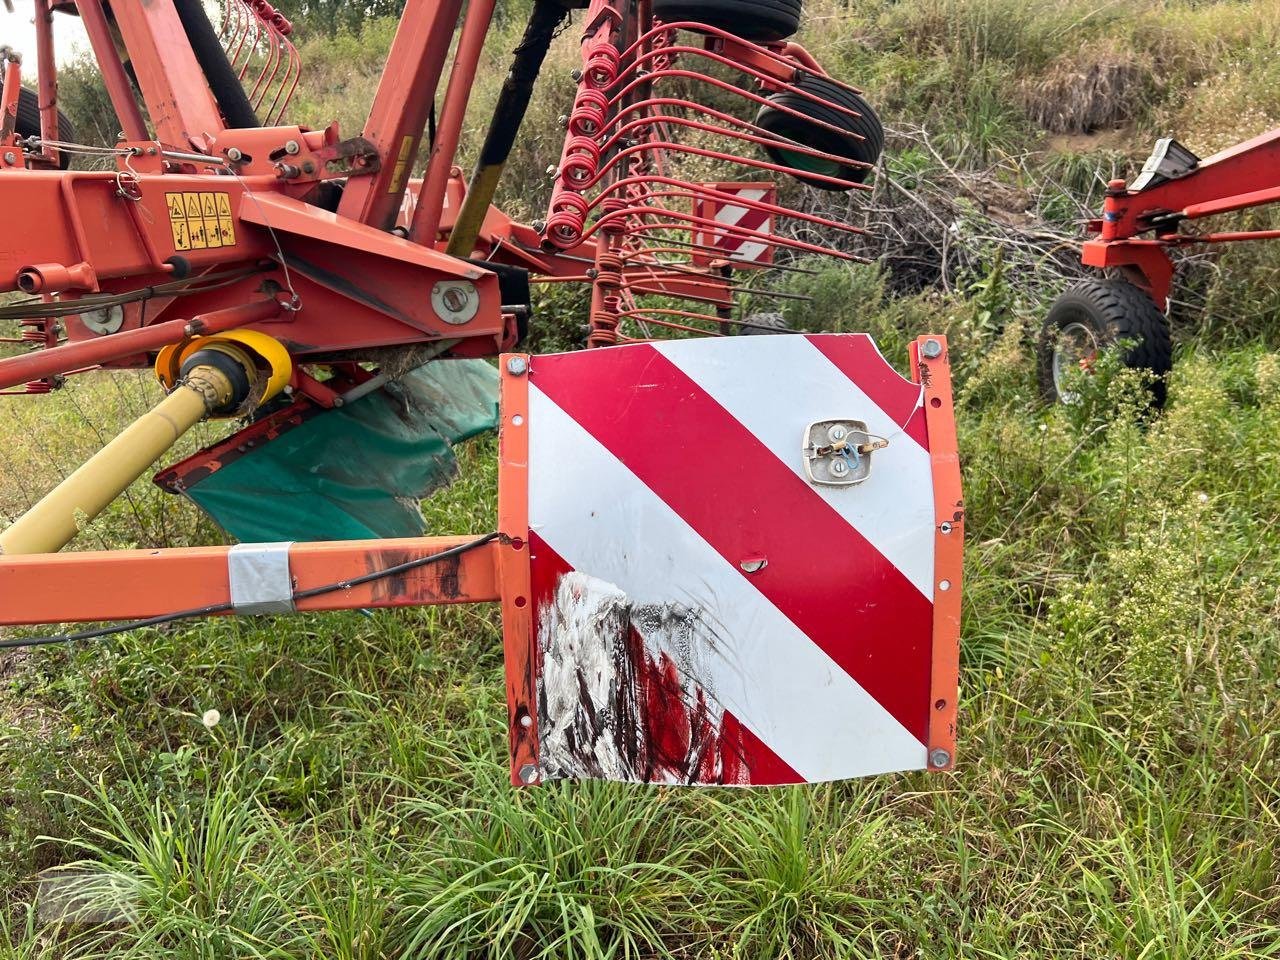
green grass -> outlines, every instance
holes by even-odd
[[[958,764],[955,774],[886,776],[852,783],[757,791],[704,791],[582,783],[517,791],[508,786],[498,611],[487,606],[196,623],[136,632],[99,644],[10,655],[0,661],[0,958],[635,958],[1116,957],[1167,960],[1280,956],[1280,419],[1280,361],[1274,351],[1275,253],[1244,247],[1223,258],[1194,322],[1183,326],[1168,410],[1148,418],[1136,380],[1106,364],[1075,408],[1043,409],[1031,375],[1030,332],[1042,311],[1005,272],[964,278],[959,293],[896,298],[881,270],[838,266],[791,282],[814,300],[787,310],[809,329],[868,330],[901,368],[907,342],[928,329],[952,341],[968,517]],[[1263,3],[1142,0],[1081,7],[1056,0],[881,0],[856,6],[813,0],[811,46],[841,76],[864,83],[891,122],[926,122],[956,164],[997,164],[1012,181],[1057,183],[1064,218],[1126,154],[1140,154],[1154,125],[1180,123],[1193,146],[1274,114],[1275,6]],[[141,378],[92,376],[48,399],[0,401],[0,517],[16,514],[154,396]],[[1048,156],[1019,99],[1021,89],[1102,37],[1164,78],[1126,144]],[[391,32],[375,23],[363,38],[308,45],[307,115],[359,123],[350,106],[367,96]],[[214,541],[216,534],[192,509],[141,482],[79,538],[77,548]],[[461,480],[425,506],[433,533],[486,532],[494,527],[495,444],[482,440],[463,450]],[[72,864],[93,872],[97,898],[129,922],[49,924],[33,908],[39,875]],[[508,195],[521,215],[536,211],[560,87],[577,39],[563,36],[533,124],[550,138],[523,141]],[[571,344],[584,307],[567,293],[548,296],[548,344]],[[494,65],[511,45],[514,18],[492,40]],[[486,70],[482,102],[501,74]]]

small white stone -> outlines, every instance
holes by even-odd
[[[220,721],[221,717],[220,712],[216,709],[209,709],[202,715],[202,724],[208,729],[214,728]]]

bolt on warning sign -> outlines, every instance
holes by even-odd
[[[237,244],[229,196],[227,192],[172,192],[165,194],[174,247],[178,251],[228,247]]]

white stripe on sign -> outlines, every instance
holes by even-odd
[[[739,226],[766,235],[771,234],[773,216],[769,212],[733,204],[726,201],[716,200],[725,205],[718,208],[714,216],[715,220],[728,226]],[[718,233],[715,245],[730,252],[730,259],[752,262],[762,257],[769,250],[769,245],[746,237],[740,234],[725,232]],[[759,189],[734,190],[735,195],[750,201],[763,201],[766,197],[767,191]]]
[[[702,646],[694,659],[707,665],[708,676],[696,678],[716,700],[807,781],[828,780],[925,767],[926,748],[694,530],[601,444],[531,383],[529,389],[530,473],[529,526],[572,567],[620,587],[635,604],[666,603],[674,599],[720,618],[693,641]],[[558,466],[569,463],[586,484],[557,483]]]
[[[812,422],[838,418],[863,420],[871,433],[890,439],[888,447],[872,454],[870,478],[860,484],[844,488],[816,485],[812,488],[927,598],[933,598],[934,560],[934,509],[930,455],[804,336],[741,337],[731,355],[713,349],[715,340],[666,341],[653,346],[703,389],[796,474],[806,479],[802,450],[803,428]],[[804,377],[773,378],[742,375],[742,370],[804,370]]]
[[[717,197],[717,202],[727,204],[718,210],[714,218],[719,222],[733,226],[746,215],[750,208],[732,204]],[[755,202],[762,201],[766,195],[766,191],[758,189],[747,189],[733,192],[735,196],[745,200]]]

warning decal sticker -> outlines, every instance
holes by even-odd
[[[229,196],[227,192],[172,192],[166,194],[166,202],[172,233],[173,244],[176,251],[196,250],[234,246],[236,242],[235,231]]]

